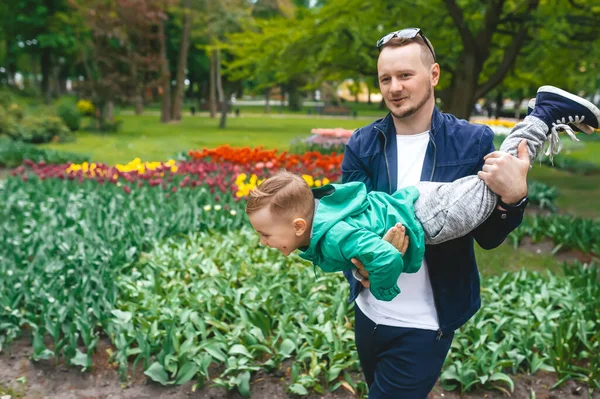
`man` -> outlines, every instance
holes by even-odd
[[[521,223],[527,200],[526,178],[529,167],[529,160],[524,140],[520,145],[518,158],[494,151],[492,130],[485,125],[474,125],[437,110],[433,92],[441,74],[432,45],[417,27],[389,33],[379,40],[378,78],[382,95],[390,113],[384,118],[357,130],[352,136],[346,148],[342,165],[342,182],[363,181],[368,189],[392,193],[401,187],[413,185],[420,181],[448,182],[477,173],[500,198],[498,207],[487,220],[470,235],[435,246],[427,246],[423,264],[418,273],[401,275],[397,283],[402,292],[391,302],[382,302],[374,298],[368,289],[368,277],[358,260],[353,260],[358,269],[353,273],[345,273],[351,288],[351,301],[356,300],[355,338],[360,361],[370,390],[369,398],[425,398],[436,382],[452,341],[454,332],[471,318],[480,307],[480,285],[473,245],[474,238],[483,249],[492,249],[501,244],[509,233]]]

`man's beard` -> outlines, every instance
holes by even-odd
[[[405,118],[411,116],[421,109],[425,103],[429,100],[432,95],[433,91],[431,86],[428,85],[427,88],[426,94],[422,100],[419,103],[412,107],[403,111],[400,113],[396,113],[392,112],[392,114],[395,118],[400,119]]]

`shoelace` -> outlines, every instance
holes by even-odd
[[[584,121],[585,117],[576,115],[575,117],[569,116],[568,119],[564,118],[558,120],[553,124],[547,139],[548,145],[545,154],[549,158],[551,163],[553,164],[553,156],[559,154],[563,147],[559,135],[559,131],[565,131],[573,141],[580,141],[575,135],[575,133],[569,124],[579,125]]]

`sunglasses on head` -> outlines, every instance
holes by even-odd
[[[423,40],[427,47],[430,51],[435,62],[436,60],[435,54],[428,41],[424,34],[422,32],[420,28],[407,28],[403,29],[389,33],[377,41],[377,48],[379,49],[395,37],[405,39],[413,39],[419,35]]]

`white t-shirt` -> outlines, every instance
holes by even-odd
[[[401,293],[391,301],[380,301],[375,298],[368,289],[363,289],[357,298],[356,303],[364,314],[377,324],[384,325],[432,330],[439,330],[438,318],[426,263],[424,259],[422,266],[418,272],[412,274],[402,273],[397,281]],[[420,134],[410,135],[397,135],[398,165],[398,180],[397,185],[398,189],[408,186],[416,185],[420,180],[425,155],[429,141],[429,131]]]

